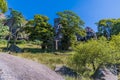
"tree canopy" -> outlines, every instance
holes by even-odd
[[[0,23],[0,38],[5,38],[9,33],[9,27],[8,26],[4,26],[4,25]]]
[[[10,33],[8,37],[8,41],[7,48],[8,50],[9,45],[9,41],[10,43],[12,39],[13,41],[12,40],[13,43],[11,44],[16,44],[16,41],[18,37],[19,32],[23,26],[25,19],[22,14],[18,11],[11,9],[10,10],[10,16],[9,14],[6,20],[5,25],[7,25],[9,27],[9,31]]]
[[[106,33],[110,33],[110,35],[115,35],[119,34],[120,30],[120,19],[104,19],[100,20],[97,24],[98,28],[98,30],[99,35],[105,35]]]
[[[49,18],[46,16],[41,15],[37,14],[39,15],[35,15],[33,20],[29,20],[27,24],[26,23],[26,28],[25,29],[28,34],[29,32],[29,38],[32,40],[39,40],[43,42],[42,46],[45,48],[48,47],[49,43],[48,45],[49,42],[50,44],[53,39],[53,29],[49,23],[48,22]]]
[[[3,13],[5,13],[7,10],[8,9],[6,0],[0,0],[0,11]]]
[[[71,11],[64,11],[62,12],[58,12],[57,14],[60,19],[60,23],[62,26],[61,32],[63,36],[62,41],[62,45],[64,45],[64,48],[62,49],[67,49],[75,42],[76,38],[75,34],[78,33],[76,34],[84,35],[85,33],[85,31],[83,29],[84,22],[82,21],[78,15]],[[66,44],[66,48],[65,46]]]

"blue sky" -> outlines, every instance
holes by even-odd
[[[19,11],[23,13],[22,14],[27,18],[25,19],[32,19],[35,14],[40,14],[48,16],[50,19],[49,23],[50,22],[53,26],[53,21],[57,16],[56,17],[56,12],[67,10],[71,10],[75,12],[76,14],[80,16],[81,19],[85,22],[85,26],[89,26],[96,31],[97,31],[97,26],[94,24],[97,22],[101,19],[106,18],[120,18],[120,0],[7,0],[8,4],[9,7]]]

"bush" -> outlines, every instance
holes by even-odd
[[[17,39],[16,44],[24,44],[28,42],[25,40],[18,40]],[[14,44],[14,40],[10,40],[11,45],[13,42]]]
[[[15,43],[20,44],[26,44],[28,42],[25,40],[19,40]]]
[[[72,59],[69,61],[71,61],[70,65],[72,65],[72,66],[75,70],[83,75],[86,74],[84,75],[88,76],[92,74],[91,72],[90,74],[88,73],[92,71],[93,73],[97,68],[99,66],[104,64],[111,63],[113,59],[111,52],[111,50],[109,46],[109,43],[105,40],[91,40],[85,43],[81,43],[77,45],[76,46],[74,49],[76,53],[72,55],[73,56],[69,59]],[[87,70],[87,74],[85,73]]]
[[[31,41],[32,44],[37,45],[41,45],[42,41],[38,40],[33,40],[35,41]]]
[[[7,44],[7,40],[0,39],[0,44]]]

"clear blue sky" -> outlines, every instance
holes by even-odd
[[[78,14],[83,21],[85,22],[85,26],[89,26],[96,31],[97,31],[97,25],[96,27],[95,22],[97,22],[101,19],[106,18],[120,18],[120,0],[7,0],[8,4],[9,7],[19,11],[23,13],[23,14],[26,18],[27,19],[32,19],[35,14],[40,14],[48,16],[50,18],[50,22],[53,26],[53,21],[57,16],[56,17],[56,12],[67,10],[71,10]]]

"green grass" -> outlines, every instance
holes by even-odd
[[[41,63],[45,65],[54,70],[57,64],[58,65],[62,65],[69,66],[70,68],[69,63],[71,55],[75,53],[74,51],[70,51],[64,52],[65,51],[61,52],[44,52],[41,50],[39,45],[31,44],[32,43],[27,43],[25,44],[17,44],[17,46],[18,46],[24,50],[24,52],[22,53],[13,53],[12,55],[18,56],[21,57],[35,61],[39,63]],[[0,43],[0,51],[3,52],[3,50],[6,46],[6,43]],[[65,76],[65,80],[81,80],[81,79],[72,78],[72,77]],[[82,78],[82,80],[91,80],[88,76],[87,78]],[[119,75],[119,80],[120,80],[120,76]]]
[[[29,43],[23,44],[17,44],[17,46],[18,46],[25,51],[22,53],[14,53],[13,55],[19,56],[22,57],[36,61],[47,65],[51,67],[51,66],[55,65],[54,66],[58,64],[60,65],[63,64],[61,65],[66,65],[67,64],[67,60],[68,60],[70,55],[69,54],[74,54],[71,52],[68,54],[68,52],[63,53],[57,52],[57,54],[53,54],[56,52],[52,52],[46,53],[48,52],[42,52],[42,51],[39,45],[32,44],[28,42]],[[6,49],[6,45],[8,44],[2,44],[1,42],[0,49],[1,53],[5,47]]]
[[[43,52],[40,47],[41,46],[37,45],[27,42],[29,43],[24,44],[26,43],[22,44],[17,44],[17,46],[18,46],[24,50],[24,52],[22,53],[13,53],[11,54],[17,56],[21,57],[35,61],[39,63],[41,63],[49,67],[54,70],[57,65],[62,65],[69,66],[68,61],[70,60],[70,56],[75,53],[73,51],[69,51],[65,52],[66,51],[58,52]],[[6,45],[6,43],[2,44],[2,42],[0,46],[0,51],[3,52],[3,49],[6,48],[7,43]],[[65,75],[65,80],[80,80],[75,78],[74,78],[66,76]]]
[[[34,61],[44,64],[53,69],[54,69],[56,65],[67,65],[67,61],[69,57],[68,55],[64,55],[60,54],[56,55],[51,53],[39,53],[41,54],[37,53],[39,54],[25,53],[21,53],[23,54],[14,54],[14,55],[22,57],[33,60]]]

